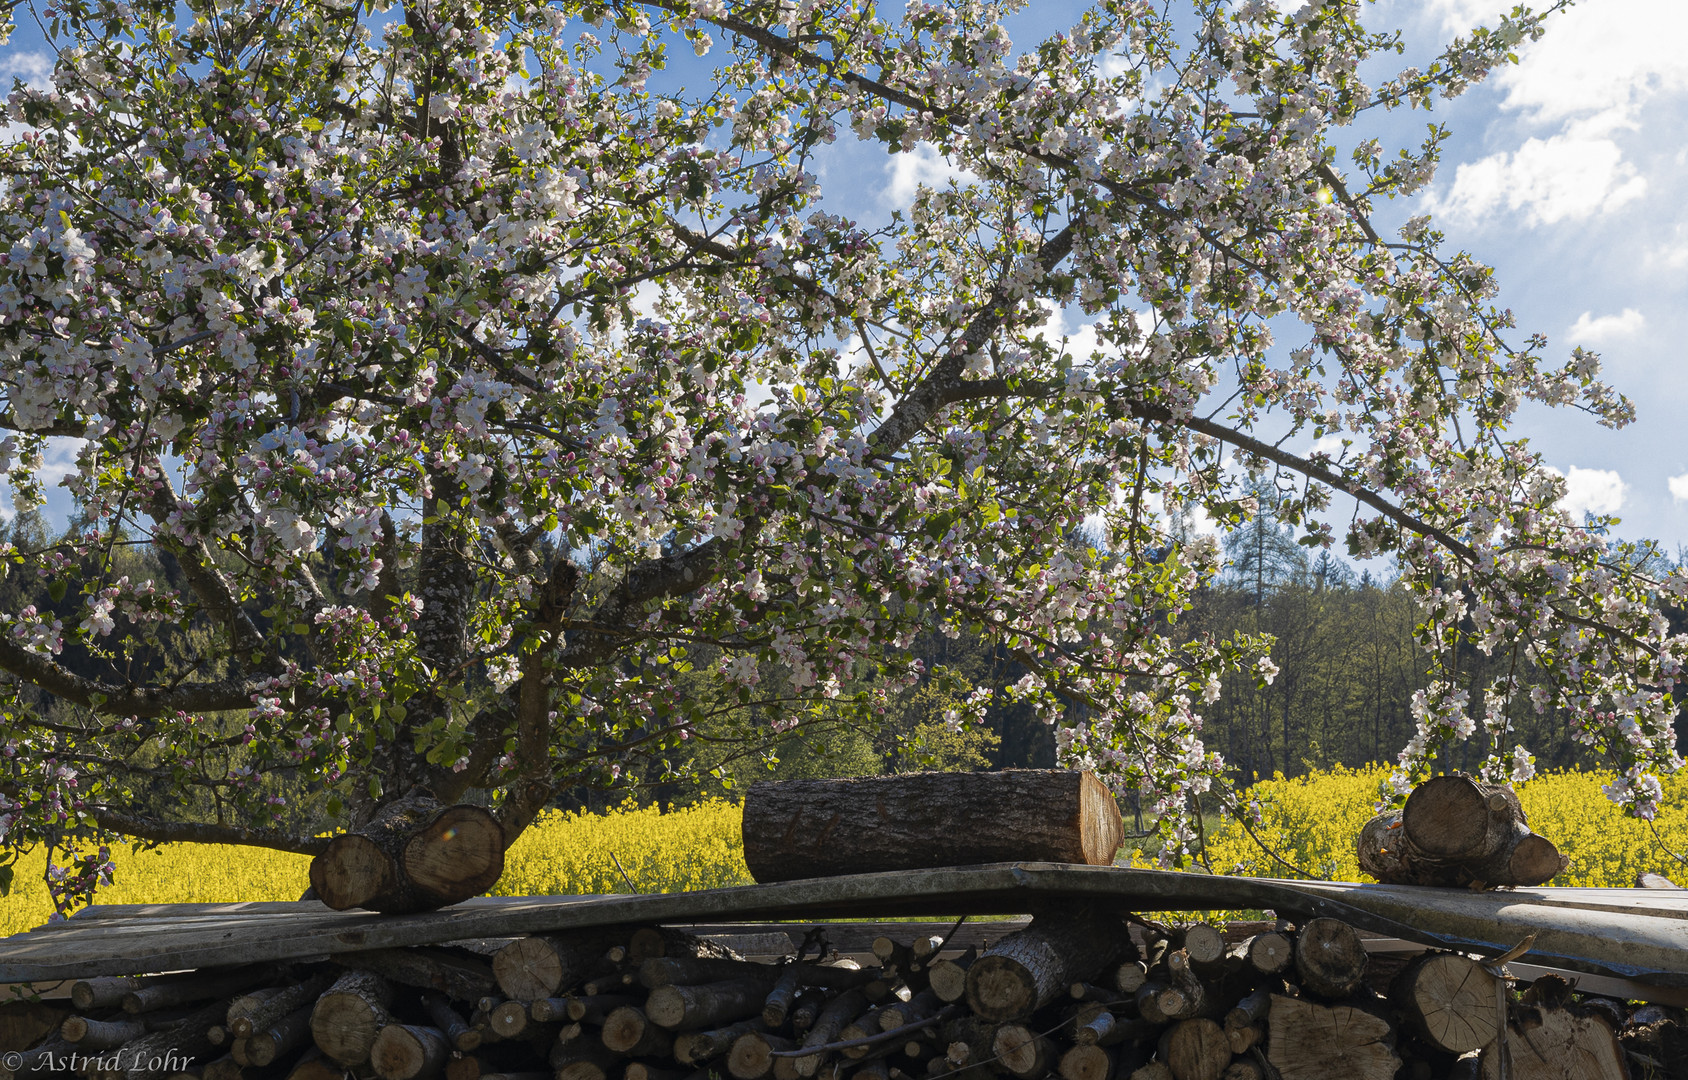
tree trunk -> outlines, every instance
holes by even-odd
[[[859,779],[789,781],[753,785],[745,802],[743,829],[745,861],[755,879],[763,883],[834,875],[1016,861],[1043,861],[1111,865],[1124,836],[1119,810],[1107,788],[1090,773],[1059,770],[1007,770],[993,773],[927,773]]]
[[[1476,961],[1455,953],[1431,953],[1412,962],[1395,978],[1389,997],[1401,1010],[1405,1022],[1437,1049],[1457,1055],[1484,1048],[1496,1038],[1505,1019],[1497,993],[1498,980]]]
[[[362,908],[391,914],[434,910],[483,893],[501,877],[506,843],[503,829],[488,810],[470,805],[442,806],[429,795],[414,795],[391,802],[363,827],[336,837],[310,864],[310,882],[319,900],[335,910]]]
[[[1075,981],[1088,979],[1119,960],[1131,941],[1119,915],[1096,908],[1068,908],[1060,914],[1037,918],[1024,930],[1008,935],[982,955],[966,972],[966,997],[969,1007],[982,1019],[998,1022],[1022,1018],[1055,1000]]]
[[[1388,1021],[1350,1004],[1327,1007],[1280,995],[1273,996],[1269,1019],[1268,1061],[1285,1080],[1393,1080],[1402,1062],[1394,1052],[1395,1034]]]

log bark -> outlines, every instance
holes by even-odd
[[[392,1020],[387,1010],[394,997],[392,985],[372,973],[348,970],[316,1003],[311,1016],[311,1031],[314,1042],[330,1057],[344,1065],[360,1065],[366,1062],[378,1034]]]
[[[232,971],[198,972],[194,978],[148,984],[124,994],[121,1002],[124,1013],[135,1015],[219,997],[227,998],[267,980],[269,972],[254,968],[244,968]]]
[[[214,1050],[205,1034],[227,1011],[229,1003],[225,1000],[208,1005],[189,1015],[176,1025],[154,1031],[113,1051],[112,1068],[92,1073],[94,1080],[159,1080],[192,1064],[210,1059]]]
[[[691,986],[669,985],[652,990],[644,1009],[653,1022],[671,1030],[694,1030],[742,1020],[762,1013],[769,987],[765,979],[740,978]]]
[[[567,1018],[590,1026],[601,1027],[614,1010],[626,1006],[642,1006],[647,998],[627,995],[595,995],[587,997],[571,997],[567,999]]]
[[[592,928],[572,933],[519,938],[500,949],[492,958],[492,973],[501,993],[510,1000],[529,1001],[558,995],[604,969],[604,953],[619,937],[615,930]]]
[[[773,987],[765,999],[762,1014],[763,1021],[771,1028],[778,1028],[783,1026],[789,1013],[795,1002],[800,987],[799,972],[796,965],[787,965],[780,973]]]
[[[1218,1080],[1232,1057],[1229,1041],[1220,1025],[1210,1019],[1183,1019],[1160,1035],[1159,1056],[1168,1066],[1176,1080]]]
[[[607,1080],[625,1066],[625,1059],[600,1045],[571,1045],[552,1055],[550,1062],[554,1070],[553,1080]]]
[[[1014,861],[1044,861],[1111,865],[1124,835],[1118,808],[1105,786],[1089,773],[1060,770],[1006,770],[988,773],[926,773],[858,779],[792,781],[754,784],[745,801],[743,829],[745,860],[754,879],[763,883],[834,875]],[[859,822],[873,822],[873,828],[854,828]]]
[[[65,1041],[75,1045],[77,1051],[84,1053],[117,1047],[147,1034],[147,1027],[142,1021],[124,1019],[103,1021],[77,1016],[66,1018],[61,1026],[60,1035]]]
[[[1497,997],[1498,980],[1481,965],[1467,956],[1451,953],[1430,953],[1412,962],[1396,977],[1390,992],[1391,1001],[1400,1009],[1405,1024],[1435,1048],[1456,1055],[1484,1048],[1496,1038],[1506,1018]]]
[[[1088,979],[1118,961],[1130,938],[1117,914],[1100,908],[1080,907],[1035,919],[1025,930],[1006,936],[971,965],[966,974],[966,1001],[979,1017],[995,1022],[1019,1019],[1056,1000],[1073,982]]]
[[[443,1032],[435,1028],[409,1025],[389,1024],[380,1031],[371,1049],[370,1065],[383,1080],[431,1080],[442,1075],[450,1052],[449,1042]]]
[[[908,1002],[892,1002],[879,1011],[880,1030],[889,1031],[934,1016],[945,1003],[929,988],[914,994]]]
[[[1395,1033],[1388,1021],[1353,1005],[1322,1006],[1296,998],[1274,994],[1268,1021],[1268,1060],[1284,1080],[1331,1080],[1337,1076],[1349,1080],[1393,1080],[1402,1062],[1394,1051]]]
[[[1368,955],[1358,934],[1351,926],[1336,919],[1316,918],[1305,924],[1297,936],[1295,948],[1295,965],[1302,988],[1327,999],[1340,999],[1353,993],[1363,982]]]
[[[1606,1020],[1563,1007],[1524,1007],[1510,1025],[1504,1047],[1510,1062],[1506,1080],[1625,1080],[1628,1076],[1623,1050]],[[1497,1043],[1482,1050],[1478,1069],[1483,1080],[1501,1080],[1500,1049]]]
[[[469,1053],[479,1048],[482,1041],[482,1034],[469,1025],[466,1019],[443,998],[437,995],[430,994],[422,996],[422,1004],[433,1024],[442,1031],[453,1048],[462,1053]],[[548,1017],[541,1018],[536,1015],[534,1019],[552,1019]]]
[[[83,1012],[120,1005],[125,995],[140,989],[153,982],[179,981],[179,977],[164,977],[112,976],[81,980],[72,984],[71,999],[74,1006]]]
[[[231,1004],[226,1017],[226,1026],[234,1038],[248,1038],[305,1005],[312,1003],[333,985],[336,976],[329,972],[321,972],[291,986],[272,988],[273,992],[263,991],[238,997]]]
[[[402,948],[370,950],[335,958],[341,965],[372,971],[394,983],[441,992],[456,1000],[471,1002],[494,992],[497,985],[489,960],[464,950],[441,947],[411,946]]]
[[[837,995],[823,1007],[802,1042],[804,1049],[833,1043],[845,1025],[868,1009],[867,997],[859,990],[848,990]],[[795,1059],[796,1071],[801,1076],[812,1077],[817,1073],[824,1059],[823,1054],[809,1054]]]
[[[344,1068],[331,1060],[313,1045],[300,1058],[286,1074],[286,1080],[344,1080],[346,1073]]]
[[[306,1004],[245,1040],[248,1063],[256,1067],[264,1067],[270,1065],[282,1057],[306,1045],[311,1039],[310,1019],[314,1006]]]
[[[502,875],[505,843],[502,827],[487,809],[466,805],[442,806],[430,796],[417,795],[395,800],[357,830],[337,836],[310,864],[310,882],[319,900],[337,910],[360,908],[390,913],[431,911],[485,892]]]

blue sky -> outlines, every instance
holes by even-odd
[[[1453,244],[1468,249],[1499,272],[1502,303],[1516,311],[1521,333],[1542,332],[1556,358],[1580,344],[1604,355],[1607,377],[1637,404],[1637,423],[1616,433],[1578,414],[1540,410],[1524,413],[1519,428],[1569,480],[1568,506],[1621,515],[1620,535],[1688,545],[1688,384],[1680,373],[1688,322],[1688,127],[1688,0],[1587,0],[1554,20],[1543,40],[1523,48],[1520,61],[1456,101],[1439,103],[1434,117],[1454,132],[1441,171],[1427,193],[1379,214],[1388,222],[1431,209]],[[941,182],[951,170],[930,151],[894,157],[841,145],[819,163],[831,210],[870,220],[910,201],[917,182]],[[1404,62],[1423,62],[1440,42],[1512,6],[1504,0],[1379,0],[1364,16],[1372,26],[1400,25],[1413,48]],[[0,79],[42,80],[52,65],[28,17],[0,56]],[[1073,24],[1082,5],[1064,0],[1041,0],[1011,23],[1019,44]],[[1389,117],[1385,131],[1356,131],[1416,143],[1429,117],[1420,112]],[[71,446],[56,445],[47,465],[57,475],[70,465]]]

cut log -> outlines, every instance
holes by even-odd
[[[705,1062],[729,1053],[738,1039],[745,1035],[760,1033],[767,1027],[759,1016],[724,1027],[709,1030],[688,1032],[675,1038],[674,1057],[683,1065],[698,1066]]]
[[[1265,1080],[1265,1072],[1261,1065],[1252,1058],[1246,1057],[1233,1059],[1221,1076],[1221,1080]]]
[[[71,990],[71,1001],[78,1010],[85,1012],[119,1005],[125,995],[138,990],[153,982],[177,981],[170,977],[152,978],[133,976],[112,976],[81,980],[73,983]]]
[[[1119,965],[1113,971],[1109,980],[1114,988],[1121,993],[1132,996],[1148,979],[1148,966],[1141,961],[1127,961]]]
[[[312,860],[309,879],[318,899],[335,910],[360,908],[391,913],[429,911],[481,894],[496,883],[503,870],[505,840],[501,826],[487,809],[468,805],[442,806],[429,796],[417,795],[395,800],[359,829],[334,837],[327,849]]]
[[[1227,1012],[1224,1019],[1226,1030],[1245,1028],[1262,1022],[1268,1014],[1271,1006],[1271,992],[1265,988],[1252,992],[1238,1001],[1237,1005]]]
[[[1386,883],[1480,888],[1539,885],[1560,872],[1569,862],[1548,839],[1532,834],[1517,796],[1508,788],[1480,783],[1462,775],[1433,777],[1415,788],[1402,811],[1377,815],[1363,827],[1356,847],[1361,869]]]
[[[596,995],[588,997],[567,997],[567,1019],[600,1028],[614,1010],[626,1006],[643,1006],[648,995],[637,997],[626,995]]]
[[[450,1052],[449,1043],[444,1033],[436,1028],[409,1025],[389,1024],[379,1032],[370,1052],[370,1065],[383,1080],[429,1080],[442,1074]]]
[[[1339,999],[1354,993],[1363,981],[1368,956],[1359,935],[1351,926],[1336,919],[1316,918],[1308,922],[1300,931],[1295,944],[1295,962],[1301,988],[1328,999]]]
[[[226,1025],[234,1038],[248,1038],[305,1005],[312,1003],[333,984],[337,975],[330,972],[321,972],[291,986],[271,988],[238,997],[231,1003],[226,1019]]]
[[[1110,1080],[1114,1069],[1114,1051],[1099,1045],[1080,1045],[1067,1050],[1060,1058],[1057,1069],[1063,1080]]]
[[[789,1051],[797,1048],[796,1041],[766,1033],[747,1033],[734,1041],[727,1057],[727,1071],[736,1080],[760,1080],[773,1074],[775,1060],[774,1051]]]
[[[619,1073],[625,1066],[625,1059],[602,1046],[580,1043],[558,1048],[551,1056],[550,1063],[554,1069],[553,1080],[605,1080]]]
[[[1409,795],[1400,819],[1406,836],[1423,854],[1439,859],[1464,859],[1485,858],[1501,848],[1509,837],[1513,823],[1527,824],[1527,818],[1515,793],[1507,787],[1480,783],[1462,774],[1435,776],[1417,785]]]
[[[1504,1045],[1509,1061],[1508,1080],[1627,1080],[1624,1052],[1607,1021],[1562,1007],[1524,1007],[1510,1026]],[[1502,1076],[1498,1044],[1483,1049],[1480,1059],[1480,1074],[1483,1080],[1499,1080]]]
[[[881,1031],[890,1031],[935,1015],[944,1004],[935,992],[928,988],[914,995],[906,1002],[894,1002],[881,1009],[878,1015]]]
[[[991,1046],[998,1067],[1019,1080],[1039,1080],[1049,1072],[1056,1059],[1056,1051],[1048,1038],[1019,1023],[1004,1023],[995,1030]]]
[[[1286,935],[1273,931],[1268,931],[1253,936],[1245,942],[1245,954],[1250,965],[1261,974],[1279,974],[1287,970],[1293,962],[1293,944]]]
[[[1265,1039],[1265,1027],[1263,1023],[1224,1029],[1232,1054],[1240,1055],[1262,1044]]]
[[[421,999],[425,1010],[435,1026],[441,1030],[454,1049],[463,1053],[469,1053],[480,1047],[483,1035],[471,1026],[443,997],[427,993]],[[552,1018],[548,1017],[542,1018],[535,1015],[536,1020]]]
[[[1232,1057],[1229,1041],[1220,1025],[1210,1019],[1183,1019],[1160,1035],[1159,1058],[1166,1063],[1176,1080],[1218,1080]]]
[[[1166,965],[1173,993],[1162,993],[1157,1000],[1159,1011],[1171,1020],[1185,1020],[1204,1016],[1215,1009],[1206,985],[1195,975],[1192,962],[1184,949],[1176,949],[1167,954]]]
[[[763,1021],[771,1028],[778,1028],[783,1026],[790,1011],[795,1002],[800,986],[798,967],[793,964],[782,969],[773,987],[765,999],[762,1014]]]
[[[1485,1047],[1497,1037],[1505,1017],[1497,997],[1498,980],[1476,961],[1455,953],[1431,953],[1412,962],[1396,977],[1389,996],[1401,1011],[1405,1023],[1435,1048],[1457,1055]]]
[[[881,1007],[872,1007],[839,1031],[838,1042],[853,1042],[874,1037],[882,1033],[880,1015]],[[863,1046],[844,1049],[840,1051],[847,1059],[856,1060],[864,1058],[872,1047]]]
[[[966,973],[977,958],[976,949],[970,948],[967,953],[957,959],[941,959],[928,966],[928,986],[945,1004],[963,1001],[966,993]]]
[[[528,1028],[530,1021],[529,1009],[520,1001],[506,1001],[494,1009],[488,1016],[489,1027],[503,1039],[512,1039],[521,1036]]]
[[[685,1080],[690,1075],[682,1070],[663,1068],[643,1062],[635,1061],[627,1064],[622,1075],[624,1080]]]
[[[645,1006],[645,1012],[654,1023],[671,1030],[694,1030],[738,1021],[762,1013],[768,991],[766,979],[741,978],[698,985],[668,985],[652,990]]]
[[[245,1040],[247,1063],[256,1067],[264,1067],[305,1046],[311,1039],[310,1020],[314,1005],[306,1004]]]
[[[753,785],[745,801],[743,828],[745,862],[754,878],[762,883],[834,875],[1027,860],[1111,865],[1124,835],[1118,808],[1107,788],[1090,773],[1061,770],[1008,770],[985,773],[925,773],[855,779],[772,782]],[[839,828],[848,822],[873,822],[873,828]]]
[[[394,983],[441,992],[458,1001],[472,1002],[498,989],[489,960],[462,950],[441,947],[411,946],[403,948],[368,950],[335,959],[343,965],[371,971]]]
[[[1662,875],[1644,871],[1637,874],[1636,887],[1640,888],[1664,890],[1678,890],[1683,887],[1677,885],[1670,879]]]
[[[1130,1075],[1129,1080],[1175,1080],[1172,1072],[1163,1062],[1153,1061],[1133,1071]]]
[[[153,1032],[110,1053],[100,1063],[105,1067],[92,1069],[89,1074],[92,1080],[161,1080],[171,1074],[212,1058],[214,1049],[206,1037],[207,1030],[227,1014],[228,1002],[224,1000],[203,1007],[185,1017],[179,1024]]]
[[[232,971],[196,973],[196,978],[150,983],[124,994],[121,1002],[124,1013],[136,1015],[218,997],[227,998],[268,980],[270,973],[258,968],[243,968]]]
[[[1129,940],[1126,929],[1116,913],[1102,909],[1081,907],[1034,919],[1026,929],[1005,937],[974,962],[966,973],[966,1000],[972,1011],[985,1020],[999,1022],[1023,1018],[1058,998],[1072,982],[1090,978],[1118,961]]]
[[[838,994],[823,1007],[802,1042],[803,1049],[820,1046],[835,1042],[839,1033],[847,1024],[865,1011],[868,1005],[867,997],[859,990],[849,990]],[[808,1054],[795,1059],[797,1074],[808,1077],[815,1076],[824,1060],[823,1054]]]
[[[1184,928],[1182,946],[1189,959],[1198,971],[1203,971],[1221,964],[1226,954],[1227,944],[1219,930],[1207,923],[1196,923]]]
[[[1284,1080],[1393,1080],[1402,1062],[1394,1051],[1395,1032],[1387,1020],[1353,1005],[1322,1006],[1296,998],[1274,994],[1268,1021],[1268,1061]]]
[[[328,1056],[345,1065],[360,1065],[367,1061],[377,1035],[392,1020],[387,1010],[394,997],[392,985],[371,972],[347,971],[316,1001],[311,1018],[312,1039]]]
[[[555,996],[561,991],[570,989],[600,971],[604,963],[603,954],[616,939],[616,931],[592,928],[573,933],[519,938],[500,949],[492,959],[492,972],[502,994],[510,1000],[530,1001]]]
[[[78,1052],[85,1053],[117,1047],[148,1034],[146,1025],[138,1019],[125,1019],[105,1021],[94,1020],[79,1016],[73,1016],[66,1019],[61,1026],[60,1035],[65,1041],[74,1044]]]
[[[668,1056],[672,1051],[672,1035],[654,1023],[643,1010],[631,1006],[615,1009],[607,1018],[602,1030],[602,1042],[604,1047],[619,1054],[636,1057],[651,1056]]]
[[[344,1080],[347,1074],[344,1068],[330,1059],[317,1047],[313,1045],[305,1052],[286,1074],[286,1080]],[[465,1077],[460,1080],[475,1080],[475,1077]]]
[[[790,1027],[795,1034],[803,1034],[811,1030],[816,1022],[828,999],[824,992],[817,989],[809,988],[800,993],[792,1008],[789,1018]]]
[[[453,1055],[446,1063],[444,1070],[445,1080],[481,1080],[484,1074],[479,1058],[473,1055]]]

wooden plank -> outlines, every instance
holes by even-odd
[[[162,933],[107,936],[96,918],[71,931],[20,935],[0,942],[0,980],[26,980],[190,968],[593,926],[912,916],[1024,914],[1055,898],[1094,898],[1133,910],[1268,908],[1298,917],[1325,916],[1343,919],[1361,929],[1431,945],[1500,950],[1533,933],[1538,937],[1530,962],[1662,985],[1688,986],[1688,922],[1673,904],[1623,905],[1606,889],[1585,904],[1574,889],[1477,894],[1458,890],[1287,881],[1058,864],[1016,863],[909,873],[870,874],[684,893],[629,896],[508,898],[468,902],[442,911],[406,916],[314,911],[287,921],[285,934],[255,931],[262,923],[238,917],[239,934],[206,926],[178,926]]]

